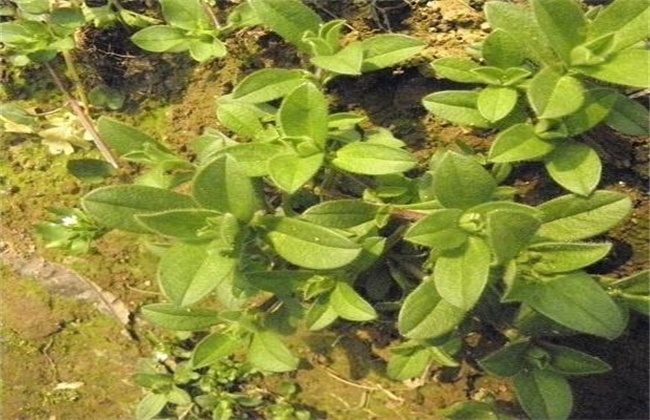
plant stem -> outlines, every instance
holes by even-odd
[[[49,63],[44,63],[44,64],[54,81],[57,87],[62,93],[68,102],[70,107],[81,123],[85,130],[89,132],[95,145],[107,162],[111,164],[115,168],[119,168],[115,158],[100,136],[91,120],[88,116],[85,111],[66,89],[62,81]]]
[[[75,85],[75,89],[79,98],[79,99],[85,108],[88,109],[88,98],[82,83],[81,79],[74,63],[74,61],[69,51],[63,51],[62,53],[66,66],[68,72],[70,77]]]

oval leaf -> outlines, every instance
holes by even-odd
[[[348,264],[358,257],[362,249],[360,245],[334,231],[327,228],[315,225],[306,221],[284,217],[269,217],[263,219],[263,224],[269,231],[267,235],[276,252],[283,258],[289,262],[304,268],[325,270],[342,267]]]
[[[471,91],[444,91],[435,93],[425,96],[422,100],[423,106],[434,115],[438,117],[460,125],[463,125],[482,128],[490,128],[491,122],[482,116],[477,107],[478,93]]]
[[[534,253],[539,260],[535,263],[534,268],[536,271],[544,274],[555,274],[579,270],[595,263],[605,257],[610,251],[613,246],[609,243],[580,243],[546,242],[532,245],[528,247],[528,251]]]
[[[568,418],[571,412],[573,404],[573,398],[570,386],[567,381],[562,375],[546,370],[533,370],[529,371],[524,371],[515,376],[514,381],[515,391],[519,402],[526,413],[533,419],[544,419],[563,420]]]
[[[446,152],[436,167],[433,176],[433,187],[436,198],[444,207],[451,208],[466,209],[490,200],[496,188],[496,183],[493,177],[473,157],[463,155],[453,152]]]
[[[147,229],[158,234],[183,240],[199,240],[205,238],[201,234],[201,230],[207,226],[210,219],[217,220],[221,215],[221,213],[209,210],[201,209],[179,209],[147,214],[139,214],[135,216],[136,220]]]
[[[304,74],[300,71],[275,68],[270,68],[257,71],[247,76],[234,87],[232,94],[233,99],[240,101],[254,103],[262,103],[271,101],[283,97],[296,88],[304,82]]]
[[[324,154],[320,153],[305,157],[302,157],[296,154],[285,154],[277,155],[269,160],[269,173],[271,178],[276,185],[287,193],[292,194],[296,192],[316,174],[322,165],[324,158]]]
[[[363,53],[363,57],[362,72],[368,72],[390,67],[403,61],[419,53],[426,45],[422,40],[409,36],[398,34],[380,34],[372,37],[361,42]]]
[[[601,160],[596,152],[591,148],[581,143],[569,140],[558,143],[554,150],[545,157],[545,166],[549,174],[556,182],[569,191],[582,196],[587,196],[593,192],[600,181],[602,166]]]
[[[477,107],[482,116],[491,122],[495,122],[500,120],[507,116],[514,108],[517,102],[518,96],[516,89],[508,87],[503,87],[489,86],[480,92],[477,99]]]
[[[307,137],[316,145],[323,147],[327,138],[328,114],[328,105],[324,95],[312,82],[305,82],[289,94],[283,101],[278,112],[278,123],[280,128],[286,137]]]
[[[200,341],[196,346],[192,352],[191,363],[194,370],[213,364],[224,359],[232,354],[235,350],[241,346],[240,340],[228,334],[222,332],[218,332],[209,335]]]
[[[339,229],[348,229],[374,220],[379,210],[378,206],[361,201],[351,199],[349,200],[337,200],[325,202],[311,207],[301,215],[301,218],[317,225]]]
[[[339,168],[349,172],[366,175],[382,175],[405,172],[413,168],[417,165],[417,161],[408,151],[379,144],[355,142],[347,145],[338,150],[332,163]]]
[[[166,329],[178,331],[193,331],[206,329],[221,322],[218,312],[206,309],[183,308],[170,304],[160,303],[162,304],[152,304],[143,306],[141,309],[142,316],[148,321],[155,325]]]
[[[498,163],[504,163],[528,160],[533,160],[544,156],[551,152],[556,145],[551,142],[545,141],[536,134],[535,129],[531,124],[525,124],[523,123],[514,125],[501,132],[492,145],[489,152],[489,158],[491,162]]]
[[[330,303],[332,307],[341,318],[353,321],[369,321],[377,318],[377,314],[374,308],[364,299],[347,283],[339,281],[330,296]]]
[[[552,67],[546,67],[536,74],[531,81],[527,92],[529,101],[536,114],[541,118],[559,118],[570,114],[578,110],[584,103],[585,90],[580,81],[572,76],[562,74]]]
[[[255,334],[248,350],[248,361],[255,367],[262,370],[272,372],[285,372],[295,370],[299,364],[299,359],[291,353],[291,352],[278,336],[268,331],[263,331]]]
[[[404,236],[404,239],[410,242],[439,250],[444,250],[456,248],[462,246],[466,241],[468,236],[467,232],[460,228],[458,224],[463,212],[458,209],[442,209],[438,210],[434,210],[428,215],[410,227]]]

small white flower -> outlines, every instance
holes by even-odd
[[[162,352],[156,352],[155,351],[154,356],[157,361],[162,363],[162,362],[166,361],[169,357],[166,353]]]
[[[67,216],[62,218],[61,220],[61,224],[66,227],[76,226],[79,222],[78,216],[74,215],[70,215],[72,216]]]

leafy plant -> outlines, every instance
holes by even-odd
[[[617,87],[648,88],[650,53],[644,43],[650,34],[646,22],[650,14],[650,1],[618,0],[606,7],[584,13],[579,2],[572,0],[530,0],[529,7],[503,2],[488,2],[484,8],[492,31],[481,45],[481,64],[467,58],[443,58],[433,61],[432,66],[438,76],[464,83],[488,85],[480,90],[435,92],[422,99],[424,106],[435,115],[461,125],[482,128],[495,128],[500,131],[490,149],[489,160],[494,163],[509,163],[523,161],[542,161],[550,176],[567,190],[583,196],[591,194],[599,184],[602,164],[596,152],[585,143],[574,139],[602,123],[625,134],[648,135],[649,120],[647,110],[637,102],[629,98]]]
[[[61,208],[60,207],[47,209],[55,216],[55,221],[45,222],[36,226],[36,232],[41,238],[45,244],[45,248],[55,248],[63,250],[71,254],[80,255],[88,253],[92,246],[93,241],[105,234],[106,230],[96,225],[82,210],[71,208]]]
[[[242,18],[251,14],[245,14],[249,6],[245,3],[234,9],[226,25],[220,25],[210,5],[201,0],[161,0],[162,12],[166,24],[149,26],[136,32],[131,39],[139,47],[147,51],[176,53],[188,51],[193,59],[199,62],[204,62],[223,57],[227,53],[226,48],[220,37],[237,28],[240,23],[250,23]]]
[[[185,416],[192,416],[196,418],[237,419],[253,419],[263,415],[270,418],[307,420],[312,418],[310,412],[297,406],[294,402],[295,397],[299,390],[295,383],[284,382],[276,393],[255,385],[255,380],[262,375],[243,363],[227,358],[213,361],[209,366],[195,367],[188,361],[189,354],[184,348],[194,337],[189,337],[184,340],[170,339],[158,343],[158,348],[150,359],[143,360],[140,371],[133,379],[148,392],[140,401],[135,411],[136,420],[146,420],[166,415]]]

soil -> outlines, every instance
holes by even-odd
[[[149,356],[151,349],[144,337],[153,330],[136,317],[139,306],[159,299],[155,281],[156,259],[136,236],[112,232],[97,242],[93,253],[75,258],[47,248],[34,237],[34,225],[48,219],[47,206],[78,206],[79,198],[95,187],[72,177],[65,168],[68,158],[99,157],[94,150],[78,150],[73,156],[51,155],[33,136],[6,134],[0,144],[4,159],[0,164],[0,197],[3,205],[0,232],[1,293],[2,398],[1,419],[33,419],[129,418],[142,392],[131,380],[140,358]],[[486,35],[481,14],[482,0],[450,0],[340,1],[312,0],[307,2],[326,19],[347,18],[351,40],[387,31],[404,32],[425,40],[429,45],[420,57],[397,68],[353,78],[341,78],[329,87],[334,111],[359,111],[366,114],[372,124],[389,128],[424,160],[438,148],[462,141],[481,151],[489,147],[491,133],[469,131],[438,120],[421,108],[420,99],[428,93],[462,86],[432,78],[427,63],[433,58],[460,55]],[[279,38],[259,29],[237,34],[228,40],[229,55],[218,61],[198,67],[183,55],[145,54],[129,43],[125,28],[84,32],[84,54],[77,57],[85,68],[84,79],[89,85],[104,84],[126,93],[126,106],[119,112],[107,114],[138,127],[182,154],[192,157],[190,143],[208,127],[220,128],[215,118],[215,97],[228,93],[236,82],[254,70],[268,66],[290,67],[300,65],[296,57]],[[305,362],[296,373],[263,379],[270,389],[290,377],[300,385],[299,400],[321,419],[438,419],[440,409],[462,400],[496,400],[513,416],[524,417],[515,404],[510,382],[486,376],[467,363],[457,370],[434,368],[418,380],[398,383],[385,378],[387,347],[395,338],[382,326],[355,326],[342,324],[327,332],[298,335],[290,344]],[[572,419],[648,419],[648,319],[633,317],[628,333],[614,342],[578,337],[570,343],[608,361],[615,368],[609,374],[573,380],[576,404]],[[616,245],[612,255],[592,269],[593,273],[620,278],[648,267],[648,139],[624,137],[600,129],[588,139],[606,163],[601,188],[626,192],[634,201],[634,213],[626,223],[603,237]],[[43,71],[32,69],[10,76],[2,98],[47,110],[56,107],[61,100]],[[521,201],[534,204],[562,193],[544,174],[537,165],[523,165],[511,176]],[[130,179],[138,167],[122,167],[113,183]]]

